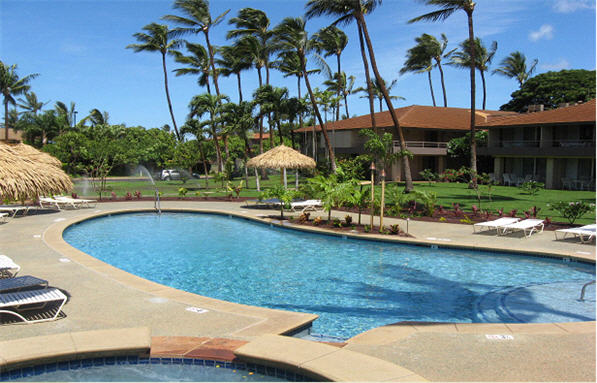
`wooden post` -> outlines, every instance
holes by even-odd
[[[282,175],[281,173],[282,180],[282,184],[283,184],[285,189],[287,189],[287,183],[286,172],[286,168],[283,168]]]
[[[385,169],[382,169],[381,174],[381,185],[382,185],[380,209],[380,232],[383,228],[383,221],[385,202],[385,178],[386,174],[385,173]]]
[[[374,202],[375,198],[374,191],[374,180],[375,164],[373,161],[370,168],[371,172],[371,199],[370,220],[370,229],[373,230],[374,210]]]

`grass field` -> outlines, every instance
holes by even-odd
[[[438,197],[437,205],[442,205],[446,208],[451,208],[453,203],[459,203],[462,210],[470,211],[473,204],[482,209],[494,213],[503,207],[505,214],[516,208],[519,216],[534,206],[540,208],[539,217],[549,217],[554,221],[565,222],[567,221],[547,205],[553,202],[562,201],[570,202],[579,201],[590,203],[595,203],[596,192],[587,191],[549,190],[541,190],[535,195],[526,194],[517,187],[503,186],[493,186],[490,200],[487,186],[481,185],[481,205],[477,200],[477,194],[464,183],[437,183],[417,182],[414,190],[429,191],[436,193]],[[211,178],[206,189],[205,180],[192,179],[184,183],[180,181],[155,181],[156,185],[162,196],[174,197],[179,195],[179,188],[183,187],[188,190],[187,197],[193,197],[198,192],[200,196],[226,196],[231,193]],[[108,187],[119,197],[123,197],[128,192],[133,193],[138,190],[144,196],[153,196],[155,190],[149,179],[114,178],[107,183]],[[75,192],[80,196],[98,198],[91,186],[81,180],[75,180]],[[255,177],[249,177],[249,188],[244,188],[239,196],[246,197],[257,197],[259,193],[255,187]],[[280,183],[279,175],[271,175],[269,180],[261,180],[261,190]],[[579,219],[575,223],[586,224],[595,222],[595,210]],[[294,175],[288,174],[288,187],[294,187]],[[110,191],[103,193],[102,198],[110,198]],[[238,178],[231,182],[237,186],[242,178]],[[380,194],[380,187],[375,190]]]

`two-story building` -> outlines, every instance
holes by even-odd
[[[595,190],[596,110],[596,100],[591,100],[587,102],[570,106],[565,106],[552,110],[506,116],[494,116],[478,123],[478,128],[489,130],[488,147],[479,149],[478,154],[491,155],[494,159],[494,178],[506,184],[518,184],[526,180],[534,180],[545,183],[545,187],[551,189],[565,188],[566,189]]]
[[[456,166],[447,155],[447,144],[451,139],[465,135],[470,129],[470,109],[461,108],[439,107],[414,105],[395,109],[399,123],[402,128],[407,148],[414,156],[410,162],[411,172],[413,179],[420,179],[419,172],[425,169],[430,169],[435,172],[442,172],[447,168]],[[337,156],[351,156],[365,153],[364,144],[366,139],[358,133],[361,129],[371,129],[371,119],[369,114],[329,123],[325,126],[334,151]],[[316,159],[326,155],[325,144],[320,125],[301,128],[295,131],[301,136],[301,141],[304,153]],[[389,111],[375,113],[376,125],[380,132],[390,132],[394,138],[394,150],[398,151],[400,146]],[[510,112],[482,110],[476,112],[476,120],[483,123],[491,116],[501,116],[517,114]],[[391,169],[385,169],[389,179],[396,180],[403,179],[400,163],[395,163]]]

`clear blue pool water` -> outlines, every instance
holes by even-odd
[[[134,213],[93,219],[68,228],[64,233],[64,239],[73,246],[112,265],[147,279],[187,291],[214,298],[251,305],[319,314],[320,318],[313,323],[313,333],[347,338],[372,328],[401,321],[460,322],[555,322],[595,320],[595,285],[589,286],[584,302],[578,301],[581,285],[595,278],[595,265],[544,258],[452,249],[422,247],[342,238],[294,231],[227,216],[187,213]]]
[[[0,381],[33,381],[56,382],[242,382],[277,382],[301,380],[306,378],[290,372],[268,367],[217,361],[161,358],[141,359],[134,358],[134,362],[107,357],[101,358],[52,363],[14,370],[0,374]]]

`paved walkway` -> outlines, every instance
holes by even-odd
[[[259,308],[224,302],[179,291],[144,280],[114,268],[71,248],[60,240],[62,229],[70,223],[92,215],[118,210],[152,208],[154,203],[144,202],[99,203],[95,209],[72,210],[21,217],[0,226],[0,254],[7,254],[22,267],[21,276],[29,274],[48,279],[51,285],[67,290],[71,296],[64,310],[68,316],[58,321],[28,325],[14,325],[0,326],[0,341],[69,332],[148,326],[152,336],[214,337],[250,341],[268,334],[280,334],[301,326],[315,319],[314,315]],[[480,324],[455,325],[396,324],[369,331],[348,341],[344,349],[372,356],[405,368],[429,380],[550,381],[595,380],[595,322],[566,324],[522,325]],[[411,221],[408,225],[409,232],[416,238],[405,240],[411,242],[477,248],[495,248],[505,251],[530,251],[595,261],[595,246],[581,244],[574,241],[555,241],[553,232],[546,232],[527,238],[499,237],[489,234],[472,234],[471,226]],[[247,209],[239,203],[215,202],[187,202],[169,201],[161,203],[163,209],[196,209],[208,211],[222,211],[253,217],[263,214],[272,214],[272,210]],[[406,221],[386,219],[385,224],[397,223],[406,228]],[[347,213],[337,212],[335,216],[342,217]],[[201,309],[188,311],[189,306]]]

